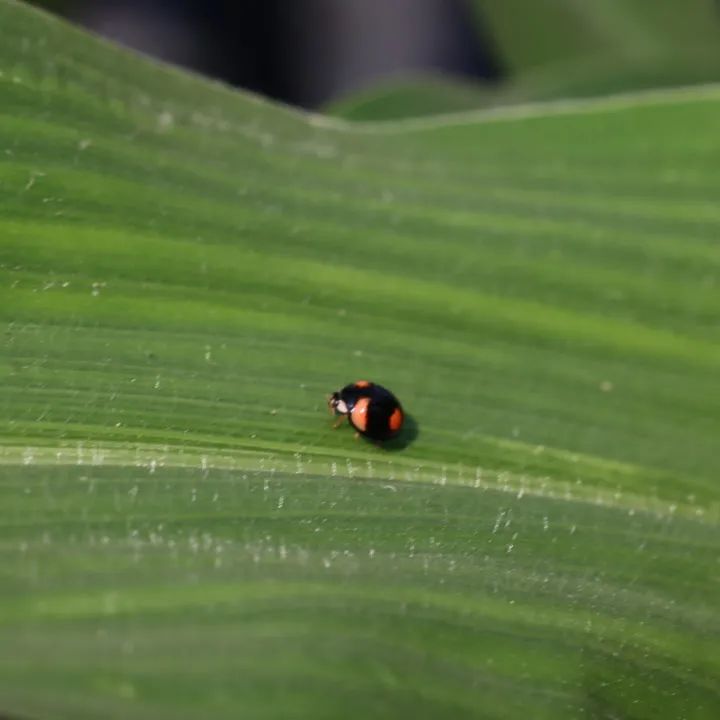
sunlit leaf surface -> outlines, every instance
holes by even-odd
[[[0,603],[0,715],[21,719],[148,718],[719,718],[718,463],[720,416],[719,90],[440,122],[349,127],[279,108],[116,50],[14,2],[0,1]],[[396,391],[413,418],[402,441],[385,450],[355,439],[349,428],[332,430],[324,395],[357,378],[376,379]]]

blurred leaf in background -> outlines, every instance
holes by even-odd
[[[720,77],[720,8],[713,0],[592,0],[472,0],[485,35],[491,38],[504,74],[502,82],[484,87],[479,83],[475,92],[448,78],[445,90],[436,77],[419,77],[387,82],[328,104],[328,112],[348,119],[365,120],[394,118],[565,97],[584,97],[624,91],[718,81]]]
[[[718,41],[720,37],[720,9],[714,0],[595,0],[472,0],[483,20],[487,22],[510,72],[516,74],[545,67],[593,60],[638,62],[654,60],[659,63],[681,63],[685,57],[698,57],[706,54],[720,60]]]

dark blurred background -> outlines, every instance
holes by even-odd
[[[419,72],[447,73],[474,80],[495,81],[503,74],[493,43],[472,4],[463,0],[37,0],[36,3],[127,46],[288,103],[313,108],[386,77]]]
[[[720,81],[720,0],[33,0],[37,4],[130,47],[278,100],[354,119],[383,119],[559,98],[584,97],[644,89]]]

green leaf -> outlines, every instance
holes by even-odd
[[[501,3],[490,0],[472,0],[510,73],[522,73],[536,68],[564,64],[566,68],[590,58],[612,62],[623,61],[625,72],[632,75],[635,64],[653,60],[669,65],[673,63],[683,66],[689,58],[697,57],[698,48],[705,48],[713,55],[697,62],[696,70],[712,67],[717,72],[720,55],[716,46],[720,29],[720,13],[713,0],[687,0],[681,4],[673,0],[596,0],[592,3],[575,0],[505,0]]]
[[[13,718],[438,718],[715,718],[719,715],[717,441],[720,424],[720,343],[717,88],[459,116],[455,120],[352,126],[278,107],[121,51],[13,1],[0,1],[0,379],[0,714]],[[324,395],[361,376],[382,382],[397,393],[414,421],[400,446],[381,449],[331,427]]]
[[[324,109],[328,114],[349,120],[365,121],[372,120],[391,120],[412,117],[417,117],[477,109],[497,101],[497,93],[479,84],[463,82],[451,77],[421,75],[393,79],[350,94],[332,102]]]

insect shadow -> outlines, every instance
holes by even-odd
[[[403,426],[399,434],[391,440],[384,441],[380,446],[383,449],[389,451],[399,451],[403,450],[415,442],[420,433],[419,424],[412,415],[405,413]]]

